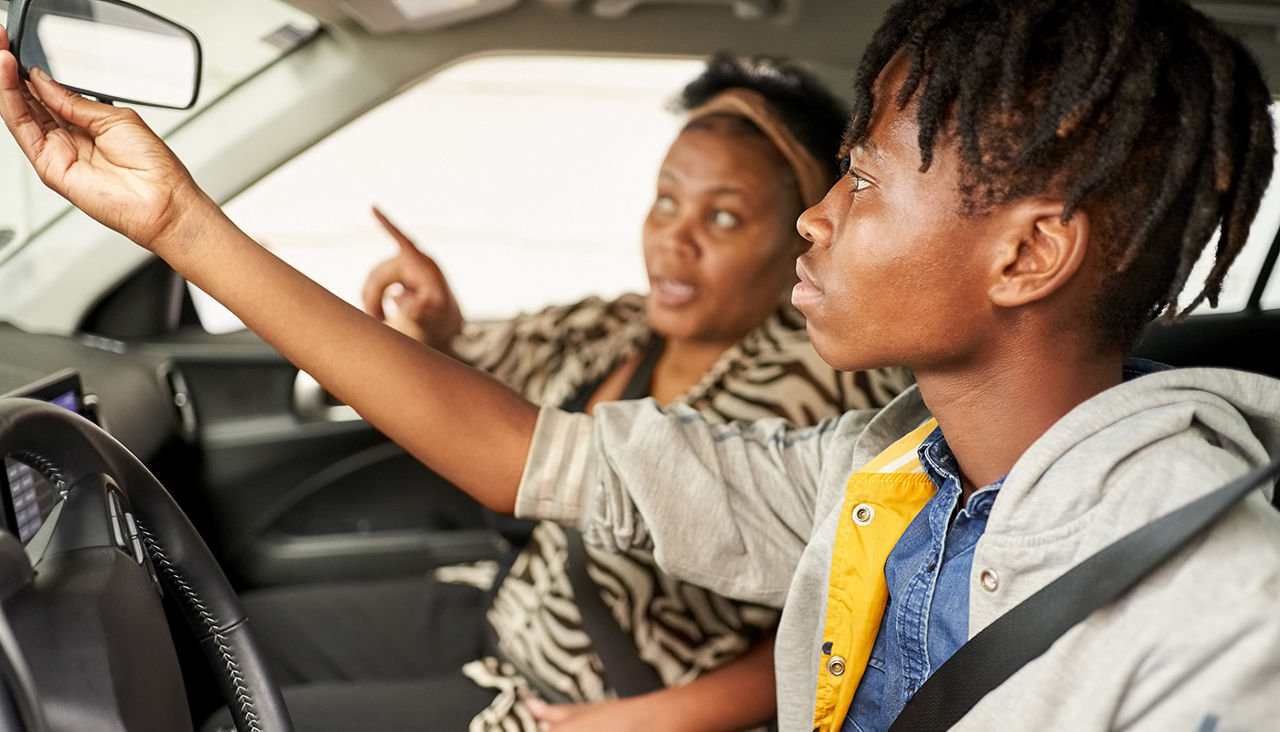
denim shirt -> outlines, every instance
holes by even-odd
[[[934,430],[917,449],[922,466],[938,490],[904,532],[885,562],[889,599],[871,655],[842,728],[843,732],[869,732],[888,729],[903,707],[929,676],[968,639],[969,581],[975,545],[985,530],[990,510],[1004,478],[978,491],[957,511],[961,493],[958,464],[939,428]]]

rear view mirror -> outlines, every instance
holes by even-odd
[[[42,68],[54,79],[71,90],[109,102],[123,102],[187,110],[195,104],[199,88],[201,51],[197,37],[185,28],[148,11],[118,0],[11,0],[7,25],[10,36],[10,48],[18,60],[24,74],[33,67]]]

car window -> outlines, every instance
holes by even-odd
[[[679,123],[665,103],[701,66],[697,61],[579,57],[502,57],[472,59],[432,76],[350,124],[242,194],[225,207],[233,219],[272,250],[346,300],[359,306],[360,287],[370,268],[396,250],[368,212],[376,204],[441,264],[469,318],[502,317],[590,294],[613,295],[646,288],[639,248],[639,225],[650,200],[656,168]],[[1199,308],[1198,315],[1244,309],[1280,223],[1280,185],[1270,186],[1248,243],[1226,281],[1218,309]],[[196,290],[197,308],[206,328],[217,333],[242,327],[236,318]],[[1197,292],[1208,274],[1212,243],[1192,274],[1186,293]],[[1262,307],[1280,308],[1280,274],[1273,274]]]
[[[1259,212],[1253,223],[1248,240],[1226,278],[1217,309],[1201,306],[1194,315],[1237,312],[1246,308],[1268,253],[1280,227],[1280,155],[1276,156],[1275,173],[1261,203]],[[1201,289],[1213,262],[1212,253],[1218,244],[1216,236],[1206,247],[1191,274],[1181,299],[1184,303]],[[1280,280],[1273,272],[1260,304],[1263,309],[1280,308]],[[1280,118],[1280,104],[1272,104],[1272,119]]]
[[[698,60],[544,56],[494,56],[467,60],[435,74],[350,123],[227,203],[226,212],[254,238],[344,299],[357,305],[365,276],[376,263],[395,254],[397,248],[369,213],[374,204],[440,263],[468,319],[503,317],[592,294],[608,296],[647,289],[640,249],[640,228],[653,195],[658,166],[680,123],[668,102],[703,66]],[[198,291],[193,291],[203,326],[216,333],[241,327],[236,318]]]
[[[137,107],[139,112],[152,128],[164,136],[230,89],[312,36],[318,30],[318,22],[310,16],[277,0],[219,0],[215,2],[193,2],[189,0],[131,0],[134,4],[182,24],[194,32],[201,41],[203,59],[200,96],[191,110],[171,110]],[[12,254],[35,232],[69,208],[66,202],[41,184],[10,136],[4,134],[0,140],[0,185],[6,193],[0,197],[0,261]],[[0,1],[0,11],[7,12],[8,3]]]

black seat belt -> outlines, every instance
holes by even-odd
[[[566,572],[581,614],[582,626],[603,666],[606,679],[619,696],[626,697],[647,693],[665,687],[655,670],[639,658],[634,639],[620,627],[601,597],[599,587],[587,575],[587,557],[580,533],[568,527],[563,527],[567,545]],[[653,373],[665,343],[658,334],[651,334],[640,361],[624,389],[621,400],[641,399],[650,395]],[[603,377],[584,384],[560,407],[566,411],[575,412],[584,411],[591,397],[603,381]],[[522,674],[542,698],[553,703],[571,704],[575,702],[569,696],[541,682],[535,675],[522,670]],[[489,623],[485,623],[485,652],[520,669],[520,664],[511,659],[502,649],[496,631]],[[501,565],[484,602],[486,608],[491,606],[504,579],[511,570],[519,552],[514,550]]]
[[[1119,539],[1087,559],[991,623],[962,646],[917,691],[890,728],[890,732],[924,732],[949,729],[974,707],[981,699],[1027,663],[1042,655],[1061,635],[1103,605],[1126,592],[1256,488],[1280,474],[1280,457],[1269,463]]]
[[[602,662],[605,679],[620,697],[638,696],[665,687],[655,669],[639,657],[633,636],[622,629],[601,596],[599,586],[587,576],[588,558],[581,534],[567,526],[564,531],[566,537],[567,551],[566,571],[581,613],[583,629],[591,639],[593,649]],[[663,350],[663,340],[655,334],[621,395],[622,400],[642,399],[650,395],[654,370]],[[577,410],[585,409],[585,397]]]
[[[590,638],[593,649],[602,662],[606,681],[620,697],[635,697],[665,687],[655,669],[640,658],[633,635],[623,630],[601,596],[599,587],[587,574],[588,559],[581,534],[575,530],[566,528],[567,558],[567,572],[581,616],[583,629]]]

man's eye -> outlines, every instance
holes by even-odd
[[[849,176],[851,183],[851,189],[854,195],[870,186],[870,181],[860,176],[851,170],[849,170],[847,174]]]
[[[718,210],[713,213],[712,220],[713,224],[718,228],[725,229],[729,229],[737,226],[740,220],[735,214],[724,210]]]
[[[653,206],[654,211],[661,214],[672,214],[676,209],[676,204],[673,198],[662,195],[658,195],[655,200]]]

